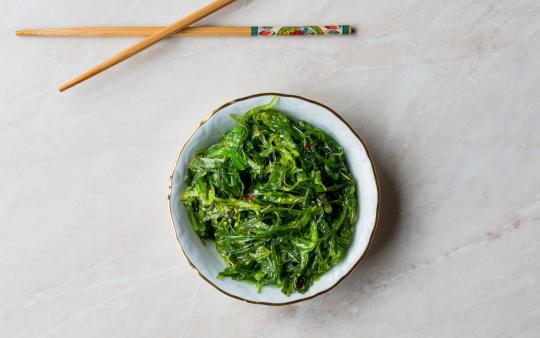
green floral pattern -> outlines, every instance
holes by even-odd
[[[252,27],[252,36],[299,36],[322,35],[349,35],[351,31],[350,26],[346,25],[330,25],[326,26],[266,26]]]

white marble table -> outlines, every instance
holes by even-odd
[[[205,20],[205,24],[351,23],[360,31],[354,38],[305,39],[193,38],[169,40],[66,93],[57,93],[58,85],[133,43],[135,39],[47,39],[15,38],[15,28],[90,25],[164,25],[206,4],[208,0],[174,1],[79,1],[63,0],[5,1],[0,2],[0,192],[0,337],[334,337],[540,337],[540,6],[538,0],[377,1],[373,0],[301,1],[241,1]],[[319,100],[341,112],[366,139],[380,172],[383,197],[382,219],[372,252],[345,282],[331,292],[312,301],[286,307],[255,306],[227,298],[200,279],[181,256],[169,219],[166,200],[168,177],[180,143],[205,114],[230,99],[264,91],[292,93]]]

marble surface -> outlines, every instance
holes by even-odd
[[[187,38],[166,41],[63,95],[55,91],[62,83],[136,41],[136,39],[16,38],[13,33],[16,28],[89,25],[164,25],[206,4],[208,0],[142,2],[134,1],[5,0],[0,2],[0,145],[0,337],[349,337],[539,337],[540,331],[540,6],[537,0],[496,1],[488,0],[425,1],[414,0],[240,1],[204,20],[206,24],[350,23],[360,31],[355,37],[311,39]],[[287,307],[253,306],[224,296],[200,279],[181,256],[167,212],[167,182],[179,145],[202,116],[230,99],[264,91],[292,93],[319,100],[342,113],[366,140],[382,177],[382,218],[374,246],[366,260],[339,287],[315,300]]]

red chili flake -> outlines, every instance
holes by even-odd
[[[254,200],[254,196],[250,194],[247,196],[248,201],[251,202]]]
[[[328,29],[337,29],[338,27],[334,25],[330,25],[332,26],[324,26]]]
[[[305,145],[305,148],[307,148],[305,149],[312,150],[312,144],[308,143]]]

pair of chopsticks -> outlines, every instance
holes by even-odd
[[[268,36],[291,35],[348,35],[352,33],[352,28],[346,25],[336,26],[301,26],[271,27],[264,26],[258,27],[187,27],[189,26],[235,1],[236,0],[216,0],[208,5],[167,27],[107,27],[70,28],[27,30],[20,30],[15,33],[20,36],[146,36],[142,40],[82,74],[60,87],[60,93],[104,71],[129,58],[162,40],[174,35],[189,36]]]

